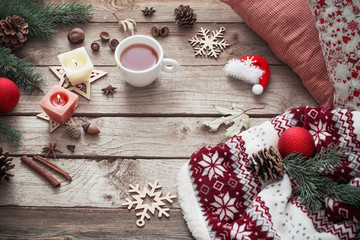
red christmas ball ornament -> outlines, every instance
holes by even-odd
[[[293,152],[296,152],[302,155],[307,158],[310,158],[313,154],[315,150],[315,145],[314,140],[310,132],[304,128],[295,126],[297,127],[293,127],[289,128],[282,133],[279,139],[278,143],[278,147],[279,151],[284,158]]]
[[[19,100],[19,90],[17,86],[14,82],[9,79],[5,78],[0,78],[0,113],[5,113],[9,112],[13,109],[14,109],[17,104]]]

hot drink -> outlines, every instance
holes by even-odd
[[[140,71],[148,69],[155,65],[158,61],[158,55],[156,51],[151,47],[147,45],[143,44],[134,44],[129,46],[123,50],[120,56],[120,61],[122,65],[126,68],[130,70],[136,71]]]
[[[157,79],[161,71],[172,73],[177,71],[179,67],[179,64],[176,60],[168,58],[164,58],[163,48],[155,39],[144,35],[134,35],[124,39],[117,45],[114,56],[120,71],[120,78],[135,87],[144,87],[149,85]]]

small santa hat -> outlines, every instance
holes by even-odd
[[[227,64],[224,66],[224,70],[227,76],[230,76],[244,81],[250,83],[254,84],[252,91],[254,94],[259,95],[262,93],[268,82],[270,77],[270,69],[268,64],[266,60],[259,56],[254,55],[250,55],[239,59],[233,59],[229,60]]]

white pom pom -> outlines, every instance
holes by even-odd
[[[244,81],[250,83],[255,84],[259,83],[259,79],[260,79],[264,72],[264,71],[257,66],[252,65],[248,65],[238,59],[233,59],[229,60],[227,64],[224,66],[224,70],[227,76],[230,76]]]
[[[263,89],[262,85],[258,84],[255,84],[252,89],[252,92],[257,95],[258,95],[262,94],[263,90]]]

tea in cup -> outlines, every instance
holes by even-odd
[[[161,70],[169,73],[176,72],[179,68],[179,64],[176,60],[168,58],[164,58],[163,50],[160,44],[154,39],[150,37],[142,35],[135,35],[122,40],[117,47],[115,51],[115,59],[117,64],[120,69],[121,77],[130,84],[136,87],[144,87],[156,80]]]

